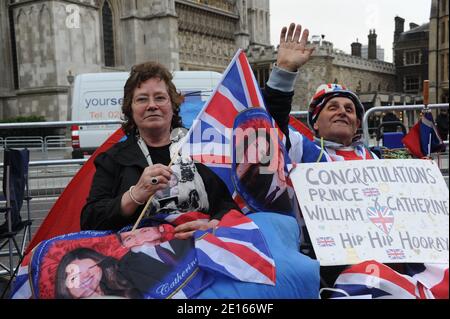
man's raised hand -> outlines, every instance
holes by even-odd
[[[288,30],[286,26],[281,30],[280,39],[280,43],[277,56],[277,66],[288,71],[295,72],[309,60],[314,50],[314,47],[307,47],[307,43],[309,34],[309,30],[305,29],[302,34],[302,26],[291,23]]]

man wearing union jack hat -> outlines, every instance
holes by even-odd
[[[285,134],[287,138],[286,147],[292,160],[298,163],[313,162],[378,159],[377,157],[365,147],[358,132],[364,115],[364,108],[358,97],[344,86],[337,84],[324,84],[319,86],[311,100],[308,112],[308,124],[315,134],[314,144],[298,132],[289,129],[289,116],[291,109],[294,86],[300,67],[309,61],[315,48],[307,47],[309,32],[306,28],[302,34],[302,27],[293,23],[288,27],[284,27],[281,32],[276,64],[273,69],[264,91],[264,95],[269,112]],[[366,270],[370,268],[383,269],[387,278],[397,277],[408,282],[412,287],[410,292],[402,293],[397,289],[380,294],[379,292],[384,286],[379,288],[372,297],[409,298],[448,298],[449,294],[448,271],[448,264],[398,264],[394,266],[399,273],[388,267],[375,261],[368,261],[351,267],[339,275],[334,286],[339,287],[341,275],[356,272],[362,267]],[[327,271],[321,268],[321,277],[329,284],[333,282],[336,277],[344,268],[340,267],[332,267]],[[355,281],[353,287],[366,287],[364,282]],[[360,294],[373,294],[364,290],[356,291]],[[391,282],[386,280],[388,288],[392,286]],[[317,158],[317,149],[322,150]]]
[[[294,86],[300,67],[309,61],[314,49],[307,46],[309,32],[306,28],[302,34],[302,27],[292,23],[288,28],[284,27],[281,33],[276,65],[273,69],[265,90],[265,95],[269,111],[289,139],[287,146],[289,150],[289,154],[294,161],[299,162],[323,161],[324,156],[327,161],[372,159],[377,158],[363,144],[361,136],[358,132],[364,116],[364,107],[356,94],[342,85],[336,84],[323,84],[319,86],[309,104],[308,123],[315,135],[315,143],[321,149],[320,158],[305,160],[304,152],[312,148],[305,148],[305,139],[297,132],[288,130],[289,115],[291,108]]]

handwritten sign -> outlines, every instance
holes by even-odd
[[[449,191],[439,169],[432,161],[422,160],[389,160],[335,162],[331,163],[301,164],[291,174],[294,186],[315,252],[321,265],[341,265],[354,264],[373,259],[385,263],[449,263]]]

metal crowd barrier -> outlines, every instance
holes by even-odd
[[[17,148],[40,149],[43,153],[47,153],[48,150],[61,149],[67,149],[71,148],[71,139],[66,136],[60,135],[62,136],[48,136],[44,138],[37,136],[16,136],[7,137],[4,139],[0,137],[0,148]],[[118,120],[104,120],[102,121],[66,121],[40,122],[18,123],[0,123],[0,129],[13,129],[36,128],[59,127],[69,127],[73,125],[97,125],[120,124],[124,121]]]
[[[39,122],[17,123],[0,123],[0,129],[23,128],[34,128],[55,127],[67,127],[73,125],[97,125],[116,124],[120,124],[124,122],[120,120],[104,120],[102,121],[63,121],[43,122]]]
[[[404,111],[423,110],[425,105],[408,105],[386,106],[377,106],[367,110],[364,116],[362,125],[364,142],[368,147],[370,138],[368,123],[369,117],[373,114],[379,112],[379,113],[389,111]],[[449,108],[449,103],[445,104],[432,104],[428,105],[428,109],[440,109]]]
[[[44,139],[44,146],[46,149],[59,148],[66,148],[69,142],[70,144],[71,140],[71,139],[63,135],[59,135],[55,136],[46,136]]]
[[[44,152],[44,140],[42,137],[38,136],[9,136],[4,139],[4,148],[23,148],[25,147],[29,149],[39,149]]]

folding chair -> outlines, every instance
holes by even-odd
[[[9,266],[0,262],[0,274],[9,273],[11,279],[14,275],[16,266],[14,262],[14,257],[17,256],[22,259],[25,248],[26,242],[31,239],[31,229],[32,221],[30,217],[30,200],[28,184],[28,175],[29,153],[28,149],[22,150],[5,149],[4,153],[3,174],[3,189],[5,206],[0,208],[0,212],[5,213],[5,223],[0,226],[0,257],[8,256],[9,262]],[[20,213],[24,199],[27,204],[27,219],[23,222]],[[18,236],[23,230],[23,235],[21,245],[19,246],[16,236]],[[8,245],[8,248],[6,252],[2,250]]]
[[[377,135],[376,139],[378,144],[381,139],[383,143],[383,147],[390,149],[399,149],[404,147],[402,140],[406,133],[406,128],[404,124],[400,121],[388,121],[386,122],[382,122],[377,129]],[[397,127],[400,127],[402,131],[397,133]]]

